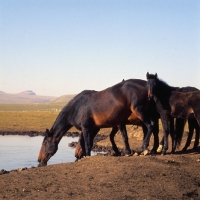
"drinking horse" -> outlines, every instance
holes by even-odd
[[[169,86],[168,84],[161,80],[157,78],[157,74],[154,75],[147,73],[146,78],[147,76],[147,81],[148,95],[151,99],[152,97],[156,103],[157,109],[160,114],[161,119],[162,121],[164,132],[164,146],[162,152],[163,156],[165,154],[168,148],[168,136],[170,131],[169,127],[169,123],[173,118],[184,119],[182,120],[187,119],[193,115],[197,121],[199,126],[200,120],[200,91],[194,91],[192,92],[185,91],[180,88]],[[187,90],[191,91],[192,89],[188,87]]]
[[[124,81],[117,84],[104,90],[91,94],[89,98],[84,98],[84,92],[80,93],[75,97],[62,109],[50,130],[47,129],[46,134],[43,140],[42,146],[39,153],[38,160],[40,166],[46,165],[48,160],[55,154],[58,148],[58,145],[64,134],[73,126],[82,131],[82,136],[83,138],[85,151],[85,156],[90,156],[94,137],[98,132],[102,128],[113,127],[126,124],[127,120],[132,112],[139,119],[144,123],[147,128],[147,133],[145,138],[142,144],[141,151],[147,150],[147,148],[151,134],[153,130],[153,124],[155,124],[153,117],[149,111],[149,104],[146,85],[146,81],[138,79],[131,79]],[[153,147],[158,148],[158,134],[154,136],[154,141],[156,141]]]

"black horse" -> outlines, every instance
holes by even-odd
[[[51,129],[46,132],[38,158],[38,162],[42,165],[46,165],[51,156],[55,154],[58,148],[58,144],[65,133],[73,126],[82,131],[83,135],[84,143],[85,147],[85,155],[90,156],[93,140],[95,136],[101,128],[112,127],[126,124],[127,120],[132,113],[139,119],[144,123],[147,128],[147,134],[142,144],[141,151],[146,150],[149,143],[149,140],[153,130],[153,123],[154,125],[156,120],[153,119],[157,117],[150,112],[150,102],[148,101],[148,97],[146,85],[146,81],[137,79],[131,79],[119,83],[113,86],[106,89],[90,95],[90,97],[84,98],[84,93],[79,94],[67,104],[59,114]],[[154,134],[154,148],[157,149],[158,145],[158,134]],[[155,114],[156,109],[152,109]]]
[[[147,76],[147,81],[148,95],[151,99],[152,97],[156,103],[156,106],[161,118],[164,130],[164,146],[162,152],[163,156],[165,154],[168,148],[168,136],[170,132],[170,130],[169,126],[170,122],[173,118],[177,118],[179,123],[185,124],[184,120],[188,118],[189,117],[188,113],[193,113],[188,110],[192,106],[192,110],[194,106],[194,100],[192,105],[191,106],[190,103],[191,97],[188,96],[192,96],[192,100],[193,99],[198,96],[199,91],[194,91],[198,89],[191,87],[182,88],[174,87],[169,86],[169,85],[157,78],[157,74],[154,75],[147,73],[146,78]],[[186,106],[185,108],[183,103],[181,104],[182,112],[179,108],[177,111],[178,107],[177,105],[180,105],[180,96],[183,97],[182,102],[183,100],[187,101],[187,109]],[[177,137],[181,136],[177,133]],[[183,113],[183,109],[186,113],[183,114]],[[183,132],[183,130],[180,131],[180,130],[176,132],[178,133],[179,131]],[[184,126],[182,126],[182,129],[184,129]],[[189,91],[193,91],[194,92],[187,92]],[[197,116],[195,118],[198,120]],[[175,140],[178,141],[178,138]],[[196,103],[198,104],[198,100]],[[190,94],[192,93],[193,95]],[[179,97],[178,94],[180,95]],[[174,112],[176,111],[177,113]]]

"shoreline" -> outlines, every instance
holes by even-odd
[[[12,135],[27,136],[33,137],[40,136],[44,136],[45,134],[45,132],[37,131],[0,131],[0,135],[5,136]],[[68,132],[64,134],[64,136],[73,137],[77,137],[81,134],[78,132]]]

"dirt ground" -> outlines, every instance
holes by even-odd
[[[100,199],[104,200],[108,199],[123,200],[142,199],[140,200],[169,199],[200,199],[200,162],[196,162],[200,155],[200,147],[196,153],[191,150],[193,141],[188,151],[184,152],[178,151],[173,156],[169,153],[165,156],[158,155],[154,156],[126,156],[116,157],[108,155],[98,155],[84,158],[78,162],[57,164],[38,168],[32,168],[21,171],[14,171],[7,174],[0,175],[0,199],[82,199]],[[135,149],[141,146],[141,133],[139,129],[136,131],[129,132],[129,142],[132,149]],[[116,137],[117,144],[120,148],[124,148],[120,133]],[[110,146],[109,138],[98,142],[98,145],[106,146]],[[186,135],[185,133],[182,143],[184,146]]]

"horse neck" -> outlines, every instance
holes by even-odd
[[[72,127],[68,122],[68,116],[66,111],[61,111],[53,125],[51,129],[51,130],[53,133],[53,137],[57,138],[59,141],[67,131]]]
[[[169,85],[162,81],[158,80],[157,85],[157,87],[156,91],[155,96],[162,101],[163,100],[168,100],[170,96],[172,91],[176,90],[177,88],[169,86]]]

